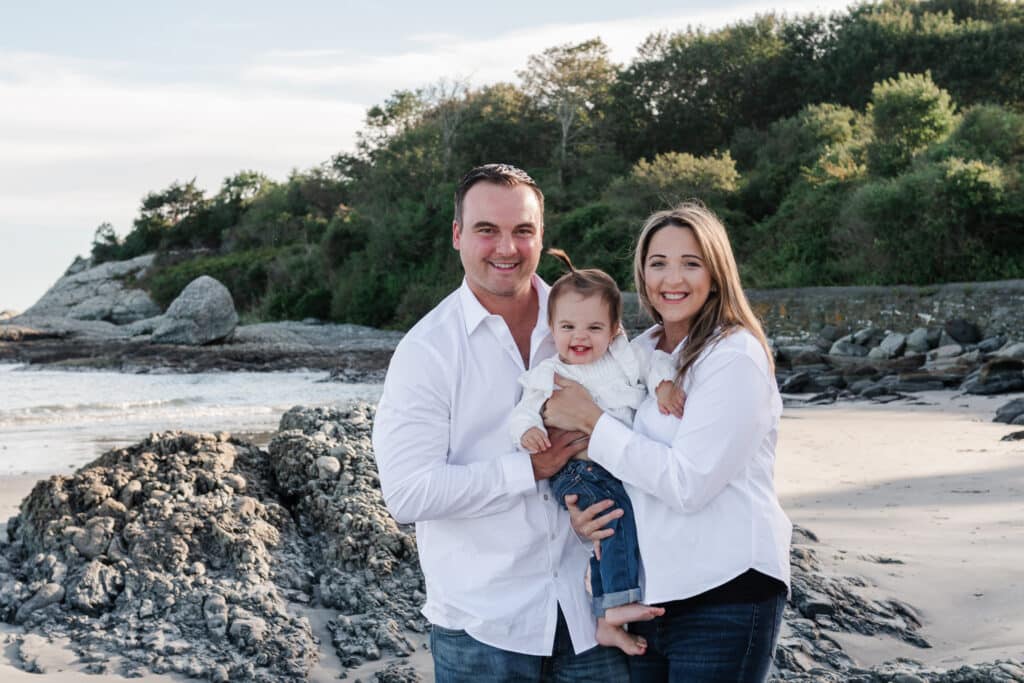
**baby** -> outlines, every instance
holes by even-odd
[[[650,386],[659,398],[659,407],[663,413],[681,415],[682,397],[673,380],[675,370],[669,357],[652,359],[651,370],[644,374],[621,328],[622,297],[612,277],[596,269],[575,270],[565,252],[553,248],[547,252],[563,261],[570,270],[551,287],[548,303],[548,319],[558,354],[526,372],[520,379],[525,391],[510,418],[510,432],[515,443],[534,453],[551,447],[540,413],[545,400],[552,395],[555,373],[581,383],[605,412],[631,426],[635,410],[643,401]],[[610,498],[625,514],[608,525],[615,533],[600,542],[600,552],[591,559],[590,575],[594,612],[598,618],[597,641],[605,646],[617,646],[629,655],[643,654],[647,646],[643,639],[626,633],[623,624],[651,619],[663,613],[663,609],[641,604],[639,574],[640,561],[632,506],[622,483],[582,452],[550,479],[551,489],[562,506],[566,495],[578,495],[577,504],[581,509]]]

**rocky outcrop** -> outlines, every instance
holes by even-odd
[[[408,655],[414,649],[406,634],[425,631],[418,609],[424,594],[412,535],[395,524],[384,508],[370,447],[371,408],[362,404],[346,411],[293,409],[282,420],[282,428],[266,451],[222,434],[168,433],[153,436],[132,447],[110,451],[71,476],[57,476],[38,483],[8,526],[9,542],[0,546],[0,619],[22,624],[28,632],[66,638],[93,673],[112,673],[105,664],[119,654],[122,675],[175,672],[212,681],[306,681],[319,651],[308,621],[296,613],[295,605],[328,606],[340,612],[331,624],[333,644],[346,667],[383,657]]]
[[[201,345],[223,340],[233,332],[238,322],[238,318],[230,291],[216,279],[204,275],[193,280],[170,305],[153,331],[151,341],[155,343]]]
[[[141,277],[153,262],[154,255],[145,255],[127,261],[109,262],[94,266],[87,260],[78,258],[58,281],[31,307],[19,317],[25,319],[48,318],[105,321],[120,325],[151,317],[160,313],[160,309],[144,290],[130,287],[131,282]]]
[[[816,335],[805,335],[795,338],[776,337],[773,342],[780,391],[787,394],[811,393],[810,403],[830,402],[843,398],[861,398],[881,402],[897,400],[907,394],[931,390],[954,389],[973,394],[994,394],[1024,391],[1024,358],[1024,345],[1001,334],[966,343],[957,342],[950,330],[960,339],[977,338],[977,326],[963,320],[955,320],[942,327],[919,327],[909,331],[882,330],[871,327],[850,331],[831,325],[823,326]]]

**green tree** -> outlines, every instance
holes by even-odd
[[[930,74],[901,74],[897,78],[878,82],[872,90],[872,100],[868,108],[874,134],[874,139],[867,148],[869,171],[880,176],[893,176],[906,169],[915,155],[931,144],[941,140],[953,130],[956,120],[953,103],[948,92],[938,87],[932,80]]]
[[[108,222],[104,222],[97,227],[94,233],[91,250],[91,255],[94,263],[97,264],[108,261],[120,259],[123,245],[112,225]]]
[[[545,110],[549,112],[559,126],[559,139],[557,151],[559,184],[564,187],[570,148],[574,140],[594,125],[600,116],[611,86],[616,76],[616,69],[609,59],[609,49],[598,37],[578,44],[567,44],[547,49],[540,54],[529,56],[527,68],[519,73],[525,91]]]

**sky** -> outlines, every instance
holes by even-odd
[[[109,221],[122,236],[129,231],[143,195],[192,178],[207,191],[215,193],[224,178],[247,168],[283,180],[291,170],[309,168],[352,148],[367,109],[398,89],[428,86],[442,79],[468,80],[472,88],[499,81],[514,81],[530,56],[552,46],[600,37],[610,47],[614,61],[627,65],[648,34],[697,26],[713,29],[772,10],[793,15],[842,11],[849,0],[628,1],[480,3],[307,1],[265,2],[261,0],[169,3],[43,0],[6,5],[0,25],[0,311],[28,309],[61,275],[76,255],[87,255],[97,226]]]

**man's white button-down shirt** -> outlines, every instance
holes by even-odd
[[[535,655],[551,655],[560,604],[577,654],[595,646],[595,623],[583,579],[590,551],[571,530],[568,514],[550,495],[547,481],[535,482],[528,454],[513,449],[508,439],[507,420],[521,395],[518,377],[527,369],[504,319],[486,310],[464,282],[405,335],[392,358],[376,417],[373,440],[384,498],[393,516],[401,523],[415,522],[418,549],[428,596],[422,613],[435,625],[463,630],[479,641],[509,651]],[[530,341],[530,365],[535,365],[556,352],[546,320],[548,286],[535,276],[532,284],[538,295],[539,316]]]

